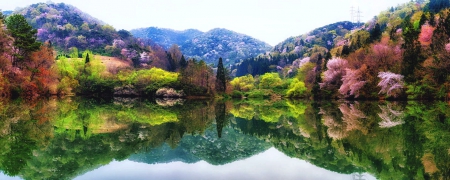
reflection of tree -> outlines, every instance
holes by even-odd
[[[368,130],[368,128],[364,126],[368,123],[366,123],[362,120],[368,117],[361,111],[358,108],[359,103],[355,101],[355,104],[348,104],[344,103],[339,106],[340,111],[342,112],[343,116],[342,118],[345,123],[347,132],[348,131],[356,130],[360,130],[363,134],[367,134]]]
[[[278,101],[256,100],[252,99],[250,100],[241,101],[233,103],[233,108],[229,111],[236,117],[244,118],[250,120],[253,118],[262,120],[268,122],[278,122],[286,110],[286,105],[284,101]]]
[[[172,148],[176,148],[186,133],[194,134],[203,132],[211,124],[214,117],[214,107],[210,107],[209,102],[193,103],[187,103],[182,107],[165,108],[148,102],[130,102],[127,106],[101,101],[72,98],[66,99],[36,102],[29,104],[24,103],[12,104],[8,106],[1,106],[0,117],[6,121],[0,121],[0,163],[0,170],[10,175],[20,174],[26,179],[69,179],[80,173],[107,163],[115,159],[120,160],[126,159],[130,154],[144,149],[158,147],[165,143],[170,144]],[[179,122],[164,123],[165,119],[179,119]],[[130,115],[126,118],[119,118],[118,113]]]
[[[222,134],[222,128],[223,128],[225,124],[226,118],[225,104],[223,103],[217,103],[216,107],[215,108],[215,112],[216,126],[218,137],[221,138]]]
[[[52,119],[54,107],[52,101],[43,102],[37,101],[23,103],[9,102],[11,103],[4,105],[2,111],[0,111],[0,144],[3,146],[0,146],[0,169],[3,169],[6,174],[11,175],[17,175],[26,167],[27,161],[34,157],[33,156],[32,152],[40,146],[47,144],[50,137],[52,128],[47,120]]]
[[[250,157],[266,150],[270,147],[270,144],[251,136],[243,134],[228,126],[224,126],[222,130],[222,135],[219,139],[216,128],[208,128],[203,135],[185,135],[178,145],[175,149],[169,149],[164,145],[153,149],[147,152],[143,152],[136,155],[133,155],[129,158],[134,161],[143,162],[150,164],[167,162],[180,161],[188,163],[196,162],[199,160],[203,160],[214,165],[221,165]],[[175,153],[179,153],[176,156]]]
[[[223,164],[252,156],[273,146],[288,156],[306,160],[317,166],[341,173],[368,172],[380,179],[444,179],[450,176],[450,119],[450,109],[448,104],[439,102],[424,104],[420,102],[410,102],[404,105],[388,102],[384,106],[374,102],[345,103],[338,105],[332,102],[284,101],[249,101],[233,103],[234,111],[239,106],[255,110],[251,120],[237,117],[230,119],[228,104],[205,101],[186,101],[182,106],[162,107],[147,101],[138,101],[125,105],[71,98],[67,99],[28,103],[13,102],[0,106],[0,170],[11,175],[19,175],[26,179],[69,179],[115,160],[127,159],[131,154],[139,152],[136,161],[151,163],[179,161],[192,162],[204,160],[212,164]],[[389,118],[396,123],[398,118],[404,121],[403,125],[392,128],[383,128],[378,123],[381,117],[383,123]],[[264,121],[260,119],[261,111],[266,111],[268,117],[277,112],[277,121]]]
[[[344,122],[342,122],[339,117],[343,116],[337,111],[330,108],[321,107],[319,114],[321,114],[324,121],[323,123],[327,128],[327,133],[330,138],[339,140],[344,138],[348,136],[348,133],[345,126]]]
[[[399,109],[399,106],[395,103],[389,103],[385,106],[379,105],[379,108],[383,111],[380,113],[378,113],[378,115],[382,120],[383,121],[379,122],[379,126],[382,128],[388,128],[403,124],[404,123],[403,118],[404,118],[404,114],[402,110],[396,110],[395,111],[393,106],[397,107],[397,109]]]
[[[183,105],[184,101],[185,101],[184,99],[165,98],[159,98],[155,99],[156,103],[161,106],[168,106]]]

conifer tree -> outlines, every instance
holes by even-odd
[[[186,68],[187,64],[187,62],[184,56],[185,55],[182,55],[180,61],[180,67],[182,68]]]
[[[89,63],[90,61],[89,53],[88,52],[85,58],[85,64]]]
[[[27,22],[24,16],[20,14],[15,14],[10,16],[6,20],[6,26],[14,40],[13,44],[15,51],[13,55],[13,66],[21,67],[25,60],[28,59],[32,52],[36,51],[40,49],[41,43],[37,41],[37,30],[32,28]]]
[[[216,90],[219,92],[225,92],[226,88],[226,77],[225,70],[223,64],[222,58],[220,57],[219,59],[217,71],[216,80]]]

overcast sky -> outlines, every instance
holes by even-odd
[[[157,0],[87,0],[52,0],[56,3],[61,2],[72,5],[89,14],[118,29],[124,29],[128,30],[151,26],[181,30],[192,28],[207,31],[214,28],[224,28],[249,35],[273,45],[275,45],[289,37],[303,34],[321,26],[340,21],[351,20],[350,10],[352,6],[360,8],[363,23],[367,21],[389,7],[409,2],[409,0]],[[0,0],[0,10],[13,10],[17,8],[40,2],[48,2],[45,0]]]

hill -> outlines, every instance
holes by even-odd
[[[123,60],[132,61],[135,67],[142,66],[146,66],[159,67],[164,69],[168,69],[167,64],[168,64],[165,50],[157,44],[152,44],[152,47],[148,46],[152,43],[145,41],[141,41],[131,35],[131,33],[125,30],[117,30],[113,27],[83,12],[74,6],[62,3],[38,3],[16,10],[11,14],[20,14],[24,16],[29,24],[37,30],[37,36],[38,40],[44,42],[49,40],[59,55],[65,55],[72,58],[80,58],[83,51],[88,50],[95,54],[105,56],[116,57]]]
[[[112,44],[114,39],[119,37],[117,31],[112,27],[93,17],[70,5],[62,3],[37,3],[17,10],[12,13],[17,14],[21,14],[26,18],[28,23],[34,28],[38,30],[38,40],[43,41],[51,41],[56,46],[58,50],[67,50],[72,47],[76,47],[81,50],[89,49],[98,52],[103,52],[106,45]]]
[[[165,28],[150,27],[148,28],[143,28],[131,30],[130,32],[136,37],[149,39],[165,48],[166,49],[168,49],[174,44],[180,45],[185,42],[190,40],[199,35],[203,34],[204,33],[200,31],[195,29],[189,29],[181,31],[174,30]]]
[[[192,29],[182,31],[178,31],[169,29],[150,27],[130,31],[135,37],[148,39],[167,48],[176,43],[180,48],[181,52],[187,56],[205,60],[208,63],[215,63],[220,57],[224,58],[226,64],[233,64],[247,58],[269,51],[272,47],[266,43],[246,35],[229,30],[220,28],[213,29],[207,32],[203,32]]]
[[[357,26],[355,23],[344,21],[322,26],[324,27],[317,28],[308,33],[298,36],[290,37],[278,44],[267,54],[262,54],[246,59],[232,67],[235,76],[242,76],[247,74],[260,75],[267,72],[280,70],[287,65],[292,64],[296,61],[300,61],[302,58],[311,57],[312,61],[318,60],[320,54],[324,57],[329,50],[338,45],[346,42],[344,36]]]

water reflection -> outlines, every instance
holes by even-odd
[[[379,179],[444,179],[450,177],[450,131],[450,111],[449,104],[442,102],[355,102],[342,101],[330,102],[248,100],[220,102],[211,101],[147,100],[118,98],[110,101],[78,98],[67,98],[27,102],[14,101],[0,103],[0,171],[9,176],[18,176],[24,179],[71,179],[113,162],[136,162],[154,165],[165,163],[181,162],[192,165],[205,162],[210,165],[226,165],[235,168],[244,168],[236,164],[274,151],[279,152],[297,161],[304,160],[317,167],[323,168],[330,172],[345,174],[348,179],[368,178],[372,175]],[[282,171],[276,168],[272,174],[275,178]],[[271,154],[263,157],[270,160]]]

